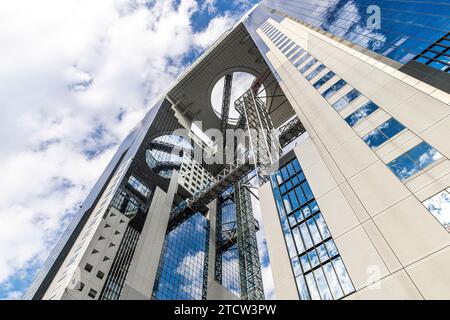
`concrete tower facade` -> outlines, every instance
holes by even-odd
[[[265,1],[253,9],[228,31],[183,74],[124,141],[25,296],[32,299],[264,299],[256,234],[262,225],[265,233],[277,299],[450,299],[450,99],[449,52],[450,6],[446,4],[414,5],[399,1],[342,1]],[[234,72],[246,72],[256,77],[242,96],[231,102]],[[222,106],[219,112],[214,112],[210,98],[216,82],[223,78]],[[255,204],[261,207],[262,220],[258,222],[252,215]],[[237,112],[236,122],[231,121],[231,108]],[[208,139],[195,128],[198,123]],[[231,154],[232,161],[222,160]]]

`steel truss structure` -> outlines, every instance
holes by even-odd
[[[208,204],[215,199],[234,202],[236,220],[223,222],[219,205],[217,209],[215,279],[221,284],[223,274],[222,255],[228,250],[238,248],[241,299],[250,300],[259,300],[264,299],[264,292],[259,257],[256,233],[259,229],[258,221],[253,216],[251,193],[246,185],[242,180],[254,169],[260,185],[269,179],[267,168],[281,157],[281,145],[279,139],[279,132],[275,130],[265,106],[263,100],[255,95],[261,85],[259,81],[255,81],[253,86],[240,97],[235,103],[235,107],[240,115],[237,127],[246,129],[249,146],[245,146],[246,139],[234,150],[236,163],[227,165],[210,183],[191,197],[181,203],[171,211],[167,232],[171,231],[196,212],[206,212]],[[232,75],[226,75],[223,94],[222,117],[222,132],[226,132],[228,125],[228,117],[232,83]],[[299,123],[289,123],[282,133],[283,143],[298,135],[299,129]],[[232,186],[233,192],[223,197],[225,191]],[[245,152],[239,153],[243,148]]]

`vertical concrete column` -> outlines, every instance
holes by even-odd
[[[208,290],[209,292],[210,283],[215,280],[215,269],[216,247],[216,239],[217,233],[216,235],[217,229],[216,230],[217,222],[217,200],[213,200],[208,206],[208,217],[210,225],[209,241],[208,264]]]
[[[299,298],[291,266],[289,257],[284,240],[284,236],[282,231],[270,182],[267,182],[257,190],[260,196],[261,212],[263,221],[269,255],[275,290],[275,295],[276,299],[291,300],[298,300]]]
[[[174,171],[170,183],[167,194],[157,186],[140,238],[122,291],[121,300],[144,300],[151,299],[154,284],[166,233],[170,213],[175,193],[176,195],[178,184],[178,172]]]

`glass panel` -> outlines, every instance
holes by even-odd
[[[296,225],[297,223],[296,219],[294,214],[292,214],[288,216],[289,224],[292,227]]]
[[[405,180],[419,171],[420,169],[416,163],[414,163],[412,159],[405,154],[404,154],[399,157],[393,160],[389,163],[387,165],[394,174],[401,180]]]
[[[303,214],[305,218],[309,217],[312,213],[310,207],[307,205],[303,207],[302,210]]]
[[[293,210],[297,209],[300,205],[295,194],[295,191],[293,190],[292,189],[289,193],[289,197],[291,201],[291,206],[292,210]]]
[[[326,248],[324,244],[321,244],[317,249],[317,250],[321,263],[323,263],[329,259],[329,257]]]
[[[331,262],[330,262],[325,265],[324,265],[323,269],[329,285],[331,289],[334,299],[338,299],[342,297],[344,294],[341,287]]]
[[[323,241],[322,240],[316,225],[315,222],[315,220],[312,216],[307,222],[314,244],[318,244]]]
[[[308,287],[310,291],[311,297],[314,300],[320,300],[320,296],[314,279],[313,273],[310,273],[305,276]]]
[[[288,212],[288,215],[291,211],[292,213],[292,208],[291,203],[287,194],[286,194],[282,197],[283,201],[286,211],[287,214]]]
[[[292,233],[294,238],[295,243],[297,247],[298,252],[301,253],[305,251],[304,248],[300,233],[297,227],[292,229]]]
[[[314,249],[309,252],[308,253],[308,257],[311,264],[311,267],[314,268],[319,265],[319,259],[317,255],[316,250],[315,251]]]
[[[408,151],[404,154],[395,159],[388,164],[388,166],[397,177],[401,180],[405,180],[419,171],[423,169],[443,156],[428,144],[425,142],[423,142]]]
[[[304,219],[302,213],[302,211],[300,210],[296,210],[298,211],[294,211],[296,212],[294,213],[297,220],[298,221],[302,221]]]
[[[297,68],[301,65],[308,59],[311,57],[309,53],[306,53],[303,57],[298,60],[299,61],[295,63],[295,65]]]
[[[379,130],[389,139],[396,135],[398,133],[405,129],[405,127],[395,119],[391,118],[383,124],[379,126]]]
[[[311,209],[312,213],[315,213],[319,211],[319,208],[316,201],[313,201],[309,204]]]
[[[313,58],[306,64],[305,65],[305,66],[300,69],[300,72],[303,74],[304,73],[310,68],[317,62],[317,59]]]
[[[339,257],[334,260],[333,261],[333,265],[336,271],[337,276],[345,294],[345,295],[349,294],[354,291],[354,289],[350,279],[343,263],[340,257]]]
[[[292,163],[290,163],[286,166],[289,176],[292,177],[296,174],[294,167]]]
[[[450,193],[445,190],[440,193],[430,198],[423,203],[428,210],[446,229],[446,230],[450,232]]]
[[[302,235],[304,242],[306,250],[307,249],[311,248],[313,246],[313,242],[312,241],[309,233],[305,223],[302,223],[300,226],[301,235]]]
[[[295,191],[300,202],[300,204],[304,204],[307,201],[305,196],[302,191],[301,186],[297,186],[295,189]]]
[[[333,71],[328,71],[323,77],[313,84],[314,88],[318,89],[329,80],[336,75],[335,74]]]
[[[378,109],[377,105],[370,101],[369,101],[345,119],[346,122],[352,127],[356,125],[360,120],[365,118],[367,117]]]
[[[317,268],[319,269],[314,270],[314,274],[316,278],[320,293],[321,296],[323,300],[331,300],[332,298],[332,296],[328,287],[325,277],[321,268]]]
[[[293,257],[291,261],[294,273],[294,276],[297,276],[301,274],[302,272],[299,258],[297,257]]]
[[[313,199],[314,197],[308,183],[306,182],[305,182],[301,184],[302,188],[307,200],[308,200],[308,201]]]
[[[289,181],[285,182],[286,190],[288,190],[292,188],[292,183],[289,179]]]
[[[435,161],[442,157],[443,156],[439,153],[433,148],[428,144],[425,142],[423,142],[418,145],[407,152],[410,157],[415,161],[417,162],[421,170],[422,169],[423,169]]]
[[[333,104],[332,107],[338,112],[342,110],[346,107],[354,100],[360,96],[361,94],[358,90],[354,89],[353,89],[343,97]]]
[[[320,65],[314,70],[305,77],[307,78],[305,79],[310,80],[320,73],[321,71],[325,69],[325,65],[322,64]]]
[[[321,214],[319,213],[314,217],[315,219],[321,234],[323,239],[326,239],[330,237],[331,235],[327,226]]]
[[[298,276],[296,279],[299,295],[301,300],[310,300],[310,296],[307,288],[305,280],[303,276]]]
[[[285,235],[286,243],[287,245],[290,258],[291,258],[297,255],[297,253],[295,247],[294,242],[290,233],[286,233]]]
[[[311,269],[309,261],[308,256],[309,255],[305,254],[301,256],[300,255],[300,259],[302,267],[304,272],[308,272]]]
[[[366,143],[371,149],[375,149],[404,129],[406,128],[393,118],[391,118],[376,129],[366,135],[363,139]]]
[[[288,224],[287,218],[285,217],[284,217],[280,219],[281,225],[284,233],[289,233],[290,228]]]
[[[325,99],[329,99],[330,98],[342,88],[347,84],[345,80],[341,79],[340,79],[328,89],[324,92],[323,91],[322,95]]]
[[[298,174],[301,170],[301,167],[297,159],[296,158],[293,162],[292,161],[294,168]]]
[[[325,244],[328,252],[330,256],[330,257],[334,257],[334,256],[338,255],[338,252],[333,240],[329,239]]]
[[[283,167],[281,170],[282,178],[283,176],[283,181],[287,181],[289,179],[289,175],[286,167]]]

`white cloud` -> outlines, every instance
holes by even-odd
[[[142,118],[152,101],[168,87],[185,67],[182,62],[184,55],[192,50],[203,50],[239,18],[228,14],[219,15],[210,21],[206,31],[193,33],[190,17],[202,8],[195,0],[181,0],[177,7],[174,0],[145,1],[141,0],[68,0],[64,1],[52,0],[30,1],[1,1],[0,6],[0,44],[0,110],[1,116],[0,143],[0,216],[2,220],[0,227],[0,283],[4,288],[8,279],[19,271],[41,262],[53,245],[58,234],[90,189],[110,159],[117,145],[131,128]],[[205,10],[213,10],[214,2],[209,0]]]

